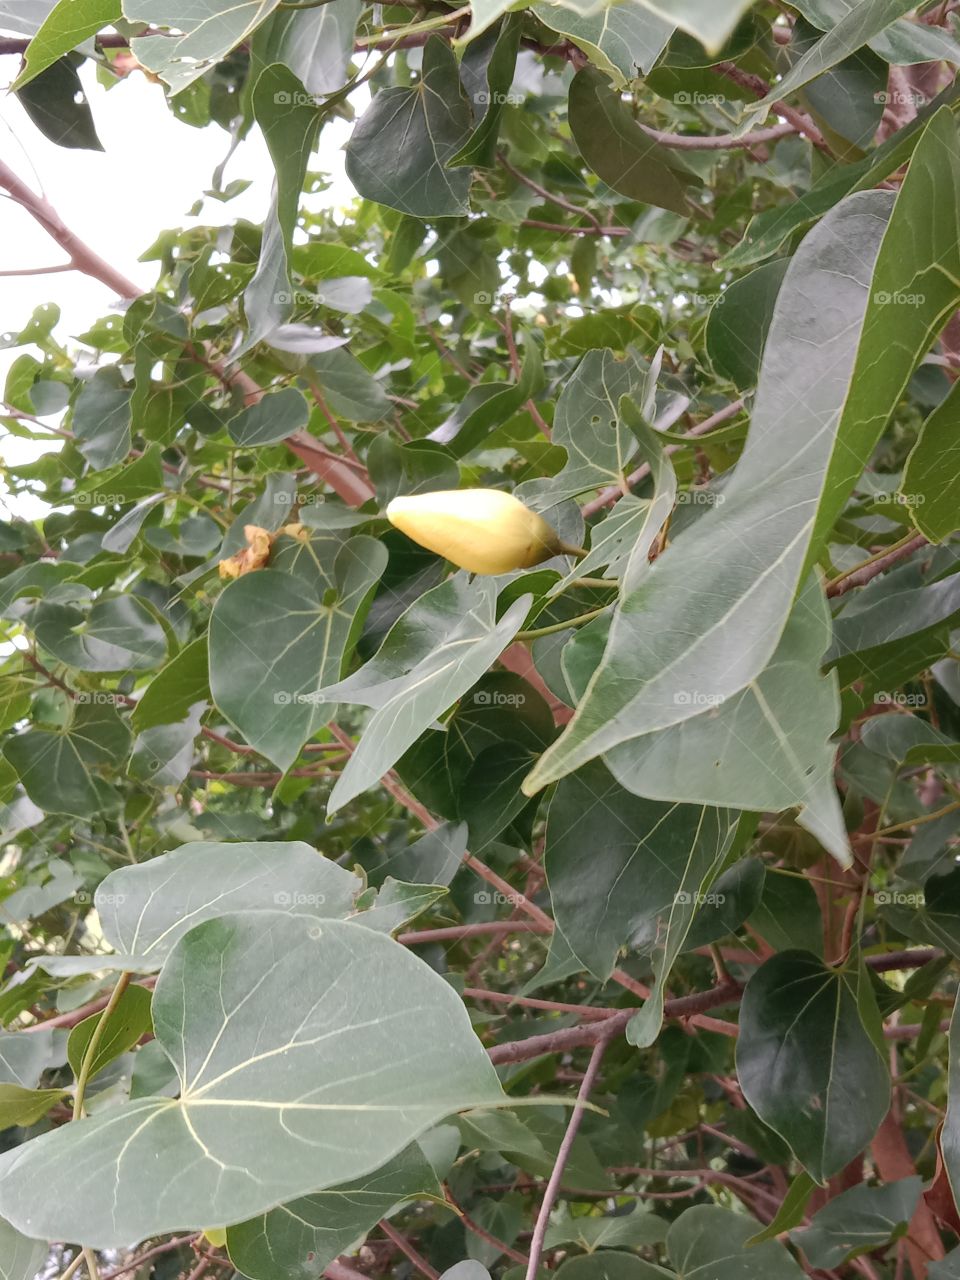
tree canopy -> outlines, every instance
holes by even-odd
[[[190,213],[143,248],[156,283],[142,292],[111,259],[109,198],[98,244],[82,241],[32,181],[0,160],[0,189],[49,234],[53,263],[108,285],[118,305],[67,337],[54,299],[28,317],[4,315],[3,432],[36,445],[36,460],[4,464],[7,516],[0,525],[0,1280],[46,1277],[531,1280],[959,1280],[960,1079],[949,1030],[960,944],[960,296],[960,4],[955,0],[471,0],[248,0],[0,0],[0,53],[22,55],[12,89],[35,126],[62,148],[101,148],[83,78],[147,77],[168,100],[186,153],[202,128],[221,131],[225,159]],[[239,144],[259,129],[276,173],[262,225],[231,213],[246,184]],[[333,123],[349,125],[344,198],[329,196]],[[7,250],[0,276],[47,271]]]

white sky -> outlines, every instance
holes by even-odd
[[[145,288],[155,283],[158,263],[137,260],[162,229],[179,226],[228,224],[243,216],[261,223],[269,203],[273,171],[262,137],[256,128],[232,156],[223,180],[250,179],[253,185],[230,202],[207,199],[198,219],[187,218],[187,211],[210,185],[213,172],[226,153],[230,137],[215,124],[198,130],[176,120],[166,105],[162,88],[135,72],[106,91],[97,81],[94,66],[88,59],[79,70],[105,152],[60,148],[46,139],[33,125],[15,97],[5,91],[19,72],[19,55],[0,55],[0,156],[32,188],[43,193],[72,230],[132,280]],[[0,277],[0,332],[19,331],[39,304],[55,300],[63,314],[55,335],[63,344],[109,310],[117,299],[104,285],[76,271],[43,276]],[[35,221],[11,199],[0,199],[0,271],[61,263],[65,255]],[[340,203],[352,199],[354,191],[343,175],[343,145],[350,131],[346,123],[338,120],[325,127],[312,167],[333,177],[334,185],[321,202]],[[0,439],[0,458],[13,464],[36,456],[44,447],[9,437]],[[12,361],[27,347],[0,351],[0,389]],[[31,518],[41,514],[43,505],[30,503],[18,511]]]

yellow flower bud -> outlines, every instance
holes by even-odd
[[[225,1245],[227,1235],[226,1228],[207,1228],[203,1230],[202,1234],[209,1245],[215,1248],[221,1247]]]
[[[481,574],[499,574],[536,565],[562,552],[564,548],[557,532],[540,516],[509,493],[490,489],[465,489],[399,497],[389,504],[386,513],[391,523],[414,541],[462,568]]]

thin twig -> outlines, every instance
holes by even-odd
[[[430,1280],[439,1280],[439,1272],[434,1269],[402,1234],[394,1229],[386,1220],[381,1220],[378,1225],[382,1231],[419,1271]]]
[[[551,1212],[562,1183],[564,1171],[580,1126],[586,1103],[595,1083],[607,1048],[611,1038],[609,1034],[597,1041],[592,1053],[589,1064],[578,1092],[576,1101],[542,1200],[533,1231],[525,1280],[536,1280]]]

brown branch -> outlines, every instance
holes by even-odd
[[[809,116],[781,101],[777,100],[770,104],[771,110],[793,125],[798,132],[806,136],[813,145],[833,159],[833,152],[820,131]],[[762,99],[770,92],[770,87],[760,76],[744,71],[734,63],[727,61],[716,63],[715,70],[737,84],[755,93]]]
[[[497,1065],[522,1061],[545,1054],[560,1052],[597,1043],[622,1033],[628,1023],[638,1010],[634,1008],[613,1011],[608,1018],[586,1022],[580,1025],[493,1046],[488,1051],[491,1061]],[[734,1002],[742,994],[739,984],[731,984],[692,995],[665,1001],[664,1018],[691,1017],[706,1010]]]
[[[900,542],[888,551],[870,559],[860,566],[844,573],[826,584],[826,595],[831,598],[837,598],[858,587],[864,585],[895,565],[906,559],[929,542],[923,534],[918,535]]]
[[[528,1262],[528,1255],[517,1250],[488,1231],[471,1217],[454,1199],[448,1186],[444,1183],[444,1191],[447,1200],[459,1216],[464,1226],[479,1237],[492,1245],[514,1261],[525,1266]]]
[[[482,922],[408,932],[398,935],[398,940],[406,945],[417,945],[431,942],[457,940],[491,934],[513,933],[518,932],[549,933],[553,930],[533,921],[519,920]]]
[[[406,1238],[385,1220],[381,1220],[378,1224],[381,1230],[387,1237],[428,1280],[439,1280],[439,1273],[426,1261]]]
[[[596,234],[605,234],[600,222],[592,212],[569,201],[556,193],[552,192],[530,177],[515,168],[507,159],[503,153],[498,153],[497,159],[503,169],[518,181],[540,196],[549,203],[554,204],[575,216],[585,218],[595,230]]]
[[[796,134],[799,130],[797,124],[787,121],[770,127],[758,129],[741,136],[731,134],[719,135],[688,135],[659,131],[640,122],[640,126],[648,136],[665,146],[679,150],[715,150],[748,149],[752,146],[778,140],[785,136]]]
[[[525,1280],[536,1280],[543,1249],[551,1211],[558,1195],[564,1171],[583,1117],[584,1107],[596,1081],[612,1032],[597,1040],[574,1105],[574,1109],[559,1149],[555,1163],[545,1190],[533,1231]]]

